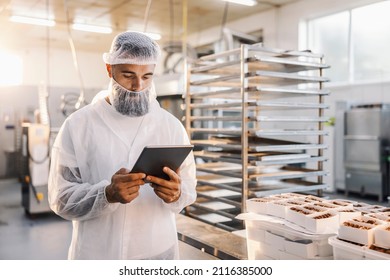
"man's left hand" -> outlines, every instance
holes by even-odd
[[[149,181],[154,189],[154,191],[158,197],[159,197],[166,203],[171,203],[175,202],[180,198],[181,192],[181,179],[178,173],[178,169],[176,173],[171,169],[167,167],[164,167],[163,171],[169,176],[170,180],[164,180],[164,179],[148,175],[146,178],[146,181]]]

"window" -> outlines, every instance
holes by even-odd
[[[307,26],[307,47],[317,53],[323,53],[325,56],[325,62],[332,68],[325,70],[324,74],[331,79],[331,82],[353,82],[373,80],[390,80],[390,54],[388,50],[390,47],[390,16],[390,1],[386,1],[342,12],[324,17],[309,20]]]
[[[353,72],[351,73],[353,80],[376,79],[390,79],[390,55],[389,51],[390,47],[390,1],[386,1],[378,4],[372,5],[357,9],[352,10],[352,30],[351,34],[352,40],[351,49],[354,65],[352,68]]]
[[[9,86],[20,85],[22,82],[22,62],[21,58],[15,55],[6,53],[0,51],[0,86]]]

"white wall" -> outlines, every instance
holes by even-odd
[[[18,51],[24,62],[23,85],[37,85],[41,81],[48,81],[49,85],[55,87],[80,87],[80,83],[78,73],[74,65],[74,61],[70,50],[58,50],[51,49],[49,53],[44,49],[40,48],[30,49],[22,49]],[[77,52],[77,59],[83,83],[85,88],[95,88],[106,87],[108,79],[101,53],[95,53]],[[49,73],[47,73],[47,69],[49,69]]]

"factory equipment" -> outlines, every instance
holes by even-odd
[[[287,192],[304,192],[315,191],[320,195],[327,186],[322,178],[329,173],[324,169],[325,153],[326,149],[324,123],[329,119],[323,114],[328,107],[324,97],[330,93],[323,88],[323,83],[329,80],[321,75],[324,68],[330,67],[323,63],[323,55],[305,51],[289,51],[267,48],[259,44],[249,45],[244,44],[239,48],[211,55],[203,56],[189,67],[186,100],[186,129],[191,138],[197,163],[198,197],[196,202],[186,209],[186,214],[192,217],[231,231],[243,228],[242,222],[236,219],[237,214],[246,211],[246,199],[254,197],[258,197]]]
[[[344,160],[345,174],[345,194],[356,193],[362,195],[373,195],[377,196],[379,201],[383,201],[390,192],[389,183],[390,125],[390,104],[365,104],[353,106],[348,110],[345,111],[345,125],[344,144],[345,156]]]
[[[20,155],[22,194],[22,205],[25,209],[26,214],[31,215],[40,213],[51,212],[48,201],[48,185],[50,141],[50,129],[48,125],[31,123],[24,123],[22,127],[21,152]]]

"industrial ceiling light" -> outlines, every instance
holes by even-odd
[[[257,1],[255,0],[223,0],[223,1],[239,4],[249,6],[253,6],[257,5]]]
[[[35,25],[45,26],[49,26],[51,27],[56,25],[55,21],[53,20],[38,18],[27,17],[21,16],[11,16],[10,19],[10,21],[20,23],[30,24]]]
[[[73,29],[76,30],[82,31],[99,33],[103,33],[107,34],[112,33],[112,29],[109,27],[97,26],[93,25],[89,25],[78,23],[74,23],[72,26]]]

